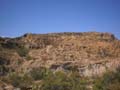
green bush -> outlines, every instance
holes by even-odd
[[[33,59],[31,56],[27,55],[26,56],[26,60],[28,60],[28,61]]]
[[[45,78],[49,73],[53,73],[51,71],[45,68],[41,67],[42,68],[34,68],[29,72],[31,76],[34,80],[41,80]]]
[[[10,83],[15,87],[22,88],[26,88],[31,86],[29,85],[32,85],[33,80],[29,75],[25,74],[11,73],[11,75],[10,73],[8,77],[9,83]]]
[[[8,41],[5,43],[1,43],[2,47],[10,49],[14,49],[14,48],[18,47],[18,44],[13,41]]]
[[[29,50],[23,46],[16,48],[18,54],[22,57],[26,57],[28,54]]]
[[[80,77],[79,78],[78,74],[74,73],[70,74],[67,74],[63,72],[56,72],[56,73],[49,75],[44,79],[42,85],[41,86],[41,90],[87,90],[86,87],[85,83],[82,83]]]
[[[96,79],[95,82],[93,89],[94,90],[120,90],[120,68],[118,68],[116,72],[110,72],[106,73],[103,77]]]

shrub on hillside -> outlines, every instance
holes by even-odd
[[[23,46],[16,48],[17,53],[22,57],[26,57],[29,51],[28,49]]]
[[[10,83],[15,87],[22,88],[20,89],[30,87],[31,84],[32,86],[33,79],[27,74],[26,74],[12,73],[10,75],[9,73],[8,80],[9,84]]]
[[[86,87],[85,82],[83,82],[85,83],[81,82],[80,76],[79,78],[78,74],[74,73],[70,74],[69,75],[63,72],[56,72],[56,73],[49,75],[44,79],[42,85],[41,86],[41,90],[87,90]]]
[[[107,73],[101,78],[95,80],[95,84],[94,85],[93,90],[120,90],[120,68],[118,68],[116,72],[111,72]]]
[[[5,43],[1,43],[2,47],[10,49],[14,49],[14,48],[18,47],[18,44],[13,41],[8,41]]]
[[[49,76],[49,73],[53,73],[51,71],[45,68],[41,68],[43,67],[39,68],[34,68],[29,72],[31,76],[34,80],[40,80],[44,79],[48,74]]]

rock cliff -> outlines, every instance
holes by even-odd
[[[29,33],[24,35],[20,37],[12,38],[4,38],[0,37],[0,76],[3,77],[7,75],[11,72],[28,72],[32,70],[34,68],[39,68],[44,67],[49,69],[53,71],[53,72],[60,71],[68,72],[73,70],[78,72],[82,76],[91,77],[100,76],[107,71],[112,71],[116,70],[116,68],[120,67],[120,40],[117,39],[113,34],[107,33],[90,32],[78,33],[70,33],[66,32],[64,33],[60,33],[40,34],[33,34]]]
[[[35,68],[44,67],[49,68],[54,71],[58,70],[69,71],[73,69],[74,68],[79,71],[80,75],[88,76],[92,76],[101,75],[107,70],[113,70],[119,66],[120,64],[120,58],[119,60],[120,54],[120,42],[113,34],[107,33],[90,32],[87,32],[83,33],[62,33],[42,34],[31,34],[29,33],[17,38],[0,38],[0,50],[1,48],[0,57],[0,62],[1,66],[5,66],[10,68],[9,69],[14,71],[17,70],[22,70],[26,72],[33,68]],[[26,56],[21,56],[20,53],[25,53],[25,50],[29,50],[29,51]],[[23,51],[20,51],[22,47],[27,48]],[[1,74],[3,74],[2,69],[1,70]]]

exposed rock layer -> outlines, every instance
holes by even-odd
[[[33,68],[45,67],[49,68],[54,71],[58,70],[69,71],[75,68],[79,71],[80,75],[88,76],[92,76],[101,75],[107,70],[113,70],[119,66],[120,64],[120,41],[114,37],[114,35],[107,33],[87,32],[85,33],[63,33],[43,34],[25,34],[24,36],[16,38],[10,39],[12,38],[0,38],[0,47],[2,50],[0,53],[0,65],[3,65],[10,68],[10,70],[16,71],[17,70],[22,70],[26,72],[32,69]],[[17,54],[15,46],[16,47],[20,47],[22,46],[26,48],[30,50],[29,51],[28,55],[30,60],[26,60],[29,59],[25,57],[21,57],[21,56]]]

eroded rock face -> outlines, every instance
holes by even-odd
[[[100,76],[107,71],[113,71],[120,66],[120,60],[119,59],[117,60],[113,61],[115,60],[111,61],[113,60],[109,61],[111,60],[107,61],[103,61],[91,64],[86,65],[86,66],[81,67],[77,68],[79,69],[79,73],[84,76],[91,77]]]
[[[61,70],[68,71],[72,69],[74,70],[76,69],[81,75],[86,76],[92,76],[101,75],[108,70],[113,70],[119,66],[120,64],[120,41],[114,37],[114,35],[107,33],[88,32],[84,33],[63,33],[43,34],[25,34],[24,36],[16,38],[10,39],[11,38],[4,39],[6,38],[0,38],[0,47],[6,48],[7,49],[14,50],[14,51],[16,54],[14,46],[18,47],[21,46],[26,48],[30,50],[29,51],[28,55],[25,56],[27,57],[22,57],[17,54],[13,55],[13,53],[8,59],[8,61],[12,61],[13,59],[13,62],[9,62],[9,64],[10,66],[18,69],[18,70],[22,70],[26,72],[33,68],[35,68],[44,67],[49,68],[54,71]],[[22,59],[23,59],[22,64],[21,62],[18,66],[17,63]],[[0,63],[8,63],[2,59],[2,61],[0,61]],[[28,56],[31,57],[29,61],[27,58]],[[5,47],[7,46],[10,46],[10,48]]]
[[[20,37],[19,41],[20,39],[20,41],[25,43],[26,47],[30,48],[34,48],[38,49],[39,48],[43,48],[47,46],[47,45],[51,45],[55,46],[61,44],[61,42],[66,40],[66,41],[78,39],[79,40],[94,40],[105,41],[109,42],[115,40],[116,38],[115,39],[114,35],[107,33],[101,33],[93,32],[90,32],[86,33],[61,33],[45,34],[26,34],[22,37]]]
[[[35,67],[39,68],[40,67],[45,67],[49,68],[54,71],[62,70],[67,71],[71,70],[74,66],[78,70],[81,75],[86,76],[92,76],[101,75],[108,70],[113,70],[118,67],[120,62],[119,58],[120,54],[119,55],[120,49],[120,41],[115,38],[114,35],[107,33],[103,33],[90,32],[86,33],[66,33],[48,34],[39,35],[33,34],[28,34],[24,35],[21,40],[27,47],[31,49],[29,53],[29,55],[35,60],[32,60],[24,62],[22,66],[21,66],[25,71]]]

